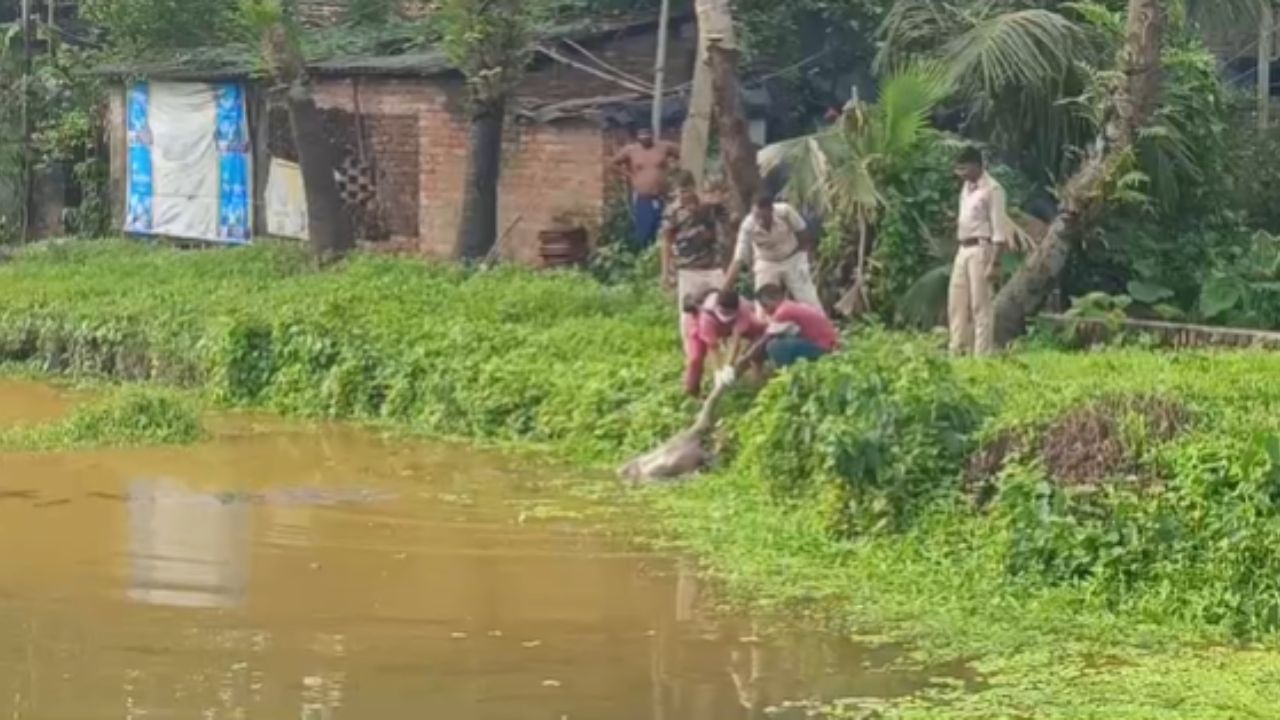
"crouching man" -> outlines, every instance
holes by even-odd
[[[709,356],[718,356],[720,368],[715,377],[716,385],[732,384],[740,371],[759,363],[754,351],[765,336],[766,325],[757,315],[752,304],[742,300],[735,291],[709,293],[701,302],[690,299],[685,303],[684,332],[686,359],[685,388],[688,395],[700,397],[704,372]]]
[[[802,360],[816,360],[836,350],[839,344],[839,333],[835,326],[822,310],[806,304],[787,299],[786,292],[782,286],[775,284],[766,284],[759,289],[757,299],[768,322],[765,344],[766,353],[775,366],[781,368],[788,367]]]

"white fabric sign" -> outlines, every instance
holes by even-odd
[[[270,164],[265,196],[267,230],[270,235],[304,240],[308,239],[308,211],[303,180],[300,167],[295,163],[273,157]]]

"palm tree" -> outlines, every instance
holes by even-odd
[[[1177,197],[1177,184],[1193,181],[1203,156],[1182,131],[1196,119],[1183,116],[1191,105],[1175,94],[1163,96],[1164,40],[1169,26],[1185,30],[1207,23],[1248,18],[1267,0],[1124,0],[1124,12],[1115,11],[1122,1],[1076,2],[1017,0],[898,0],[883,26],[881,63],[921,57],[941,60],[949,70],[956,99],[967,105],[971,127],[1003,147],[1031,148],[1021,164],[1057,186],[1062,210],[1043,242],[999,295],[998,332],[1003,342],[1013,338],[1028,315],[1040,307],[1067,263],[1071,237],[1079,237],[1109,198],[1142,195],[1153,189],[1167,200]]]
[[[893,74],[883,84],[879,101],[871,106],[854,100],[845,109],[840,121],[829,129],[771,146],[761,153],[761,172],[767,174],[784,164],[789,172],[784,194],[794,203],[818,212],[841,227],[853,230],[854,277],[853,288],[837,306],[846,314],[858,314],[870,310],[867,292],[867,269],[871,246],[872,230],[885,203],[879,183],[892,167],[935,133],[930,126],[930,114],[949,91],[946,75],[938,64],[918,64]]]
[[[928,57],[945,66],[953,100],[965,109],[965,134],[984,137],[995,146],[1019,150],[1018,164],[1031,176],[1050,182],[1057,181],[1069,161],[1069,148],[1083,143],[1092,134],[1089,125],[1065,99],[1082,94],[1087,82],[1087,70],[1101,55],[1100,42],[1087,26],[1051,9],[1010,7],[1011,3],[988,0],[961,4],[940,0],[898,0],[881,27],[882,49],[876,62],[883,67]]]

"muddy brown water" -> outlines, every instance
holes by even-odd
[[[642,552],[577,518],[592,502],[567,493],[564,473],[526,459],[460,447],[389,441],[348,427],[308,428],[221,422],[216,439],[200,446],[49,454],[0,454],[0,715],[14,719],[189,718],[212,720],[247,718],[451,718],[459,720],[720,720],[769,716],[792,700],[897,697],[917,692],[929,683],[926,673],[890,670],[899,653],[818,635],[766,633],[751,622],[712,614],[696,576],[678,559]],[[0,418],[51,417],[66,411],[65,399],[47,387],[0,383]]]
[[[72,396],[51,386],[19,380],[0,378],[0,429],[22,424],[46,422],[56,419],[69,411],[73,404]]]

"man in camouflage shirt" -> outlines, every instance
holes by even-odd
[[[725,277],[722,263],[718,229],[722,214],[717,207],[701,201],[693,176],[686,172],[677,178],[677,200],[666,210],[662,230],[663,246],[662,257],[663,277],[668,287],[675,281],[678,303],[682,308],[691,302],[701,302],[709,292],[718,290],[723,286]]]

